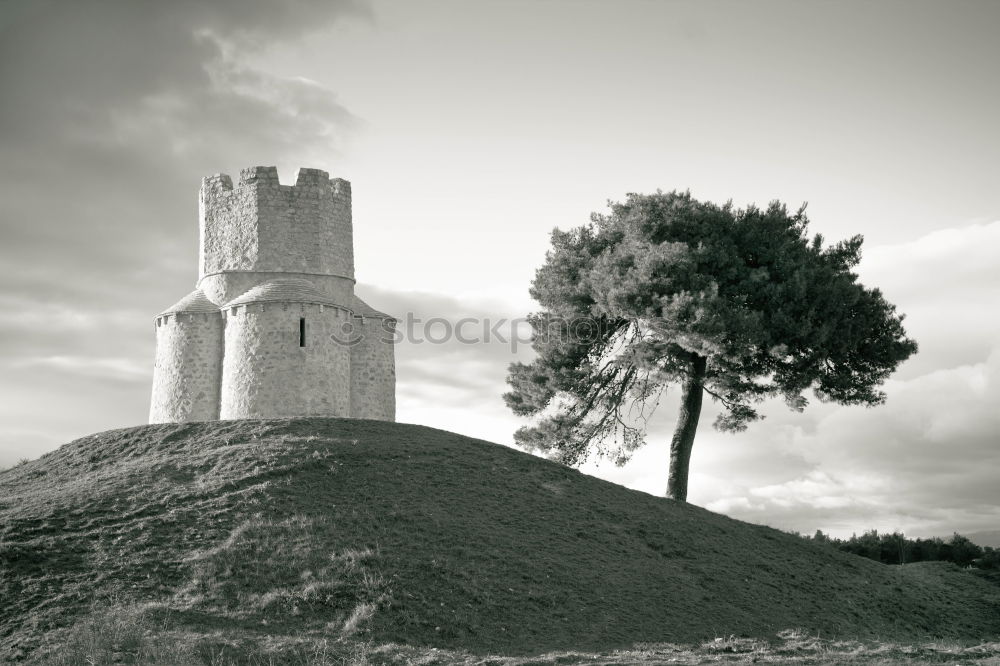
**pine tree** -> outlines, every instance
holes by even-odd
[[[522,428],[514,435],[519,444],[548,453],[568,464],[579,464],[593,451],[622,465],[645,440],[644,422],[668,384],[681,386],[681,410],[671,442],[667,496],[686,501],[690,456],[705,394],[724,407],[714,425],[722,431],[741,431],[760,417],[758,403],[771,396],[781,396],[792,409],[800,411],[808,404],[804,393],[810,388],[819,399],[850,405],[880,405],[886,396],[877,388],[918,346],[906,336],[900,316],[877,289],[864,288],[851,270],[860,261],[861,235],[825,248],[821,235],[808,239],[804,207],[791,215],[779,201],[765,208],[736,209],[695,200],[689,193],[658,193],[650,195],[630,194],[625,202],[610,204],[609,214],[593,214],[589,226],[552,233],[552,246],[529,291],[543,309],[529,316],[537,358],[529,364],[511,364],[505,401],[516,414],[540,417],[534,425]]]

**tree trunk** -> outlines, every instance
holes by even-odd
[[[681,406],[677,423],[671,442],[667,497],[680,501],[686,501],[690,458],[702,406],[703,386],[708,360],[702,356],[695,356],[691,365],[691,372],[683,382]]]

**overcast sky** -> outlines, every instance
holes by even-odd
[[[860,275],[898,305],[921,350],[887,383],[888,403],[876,410],[814,403],[803,415],[769,404],[766,419],[738,436],[713,432],[710,405],[695,443],[689,501],[735,517],[787,529],[848,534],[874,528],[921,536],[995,528],[1000,522],[1000,313],[1000,133],[996,119],[1000,105],[1000,3],[988,1],[590,2],[332,2],[328,0],[1,1],[0,18],[0,466],[37,456],[83,434],[146,422],[154,347],[152,316],[191,290],[197,276],[197,193],[201,177],[253,165],[277,165],[283,182],[293,183],[297,167],[319,167],[353,182],[358,291],[376,307],[404,318],[517,318],[534,309],[526,290],[556,228],[573,228],[627,193],[689,188],[696,198],[719,202],[808,204],[812,230],[833,242],[860,232],[867,238]],[[398,347],[398,418],[509,444],[519,424],[501,403],[507,364],[531,353],[496,340],[479,344],[408,342]],[[588,462],[585,472],[662,496],[677,395],[669,393],[651,425],[649,443],[626,467]]]

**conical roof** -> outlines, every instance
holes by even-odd
[[[355,315],[367,317],[386,319],[396,319],[393,317],[383,312],[377,310],[373,308],[360,298],[357,295],[353,296],[352,309]]]
[[[278,278],[263,283],[252,288],[224,305],[224,308],[251,303],[274,302],[312,303],[328,305],[338,305],[335,301],[321,292],[308,280],[297,278]]]
[[[218,312],[220,308],[210,301],[200,289],[196,289],[159,314],[163,315],[177,313],[203,313]]]

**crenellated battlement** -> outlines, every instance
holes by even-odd
[[[325,171],[317,169],[304,168],[300,168],[297,174],[295,186],[299,188],[314,186],[323,187],[330,183],[329,174]]]
[[[351,187],[348,181],[338,178],[331,179],[326,171],[309,168],[299,169],[294,185],[281,185],[276,167],[256,166],[242,169],[236,182],[226,174],[216,174],[203,179],[199,199],[201,242],[200,277],[225,272],[289,272],[336,276],[353,280],[353,232],[351,214]]]
[[[351,183],[343,178],[330,178],[327,171],[311,168],[299,168],[294,185],[281,185],[276,167],[270,166],[257,166],[242,169],[235,185],[229,174],[219,173],[203,178],[201,186],[201,198],[210,202],[216,199],[234,197],[238,198],[247,197],[251,199],[263,190],[281,194],[293,198],[305,196],[330,196],[350,201],[351,193]]]
[[[242,185],[251,184],[271,185],[275,186],[279,184],[277,168],[272,166],[253,166],[241,170],[239,183]]]
[[[229,175],[220,173],[203,178],[201,189],[202,192],[218,192],[231,191],[233,188],[233,184]]]

